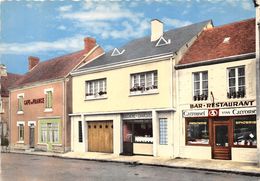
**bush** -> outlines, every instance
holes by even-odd
[[[2,137],[1,140],[1,146],[8,146],[9,145],[9,141],[6,137]]]

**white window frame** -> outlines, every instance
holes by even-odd
[[[0,99],[0,113],[4,113],[3,103],[3,99]]]
[[[102,79],[89,80],[85,81],[85,100],[102,99],[107,98],[107,79],[105,78],[100,78]],[[95,84],[97,84],[97,92],[95,92]],[[93,92],[92,95],[88,95],[90,94],[90,90],[94,91]],[[104,93],[101,95],[100,96],[99,92],[103,91],[102,92]],[[92,89],[90,89],[90,84],[92,84]],[[102,90],[101,89],[102,86]]]
[[[238,73],[239,68],[244,68],[244,77],[245,81],[244,86],[244,94],[246,95],[246,70],[245,65],[241,65],[243,66],[228,67],[226,73],[227,71],[227,92],[230,93],[230,89],[229,80],[230,76],[229,78],[229,70],[231,69],[235,69],[235,91],[238,92],[239,90],[239,77],[238,75],[239,71]],[[243,97],[244,99],[245,97],[245,96]]]
[[[162,145],[168,145],[168,119],[166,118],[159,118],[159,144]],[[162,132],[161,126],[161,122],[164,122],[166,128],[162,129],[166,132],[164,132],[162,134],[161,130]]]
[[[45,108],[44,112],[53,112],[53,97],[54,89],[52,88],[46,88],[48,89],[44,89],[44,94],[47,95],[48,95],[48,92],[52,92],[52,106],[51,107],[47,107],[48,102],[48,98],[46,98],[45,103]]]
[[[192,85],[193,89],[192,92],[193,98],[192,98],[194,101],[195,91],[195,74],[199,74],[199,95],[203,95],[203,89],[204,91],[203,86],[203,73],[207,73],[207,77],[209,76],[208,73],[207,69],[206,71],[193,72],[192,75],[192,81],[193,79]],[[203,100],[208,100],[209,90],[209,78],[207,78],[208,87],[207,90],[208,94],[206,95],[207,97],[208,98]]]
[[[18,133],[18,141],[16,142],[20,143],[24,143],[24,139],[25,137],[24,133],[25,129],[25,122],[23,121],[17,121]],[[23,140],[19,139],[21,138],[20,133],[20,128],[21,124],[23,127]]]
[[[22,110],[19,110],[19,99],[21,96],[24,100],[25,95],[24,97],[24,93],[19,93],[21,94],[17,94],[18,105],[17,110],[17,114],[24,114],[24,110],[23,101],[22,104]]]
[[[156,70],[152,70],[154,71],[148,71],[144,72],[136,73],[130,75],[130,96],[133,95],[137,95],[150,94],[159,93],[158,90],[158,71]],[[143,88],[141,85],[141,75],[144,75],[144,82],[145,84]],[[151,74],[151,84],[149,87],[148,84],[148,74]],[[157,86],[155,83],[155,73],[157,77]],[[138,85],[136,88],[135,83],[135,78],[133,77],[136,77],[137,83]],[[140,89],[141,86],[142,90],[138,90],[138,86]],[[147,89],[148,88],[150,89]],[[134,90],[135,89],[137,90]]]

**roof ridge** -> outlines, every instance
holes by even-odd
[[[246,19],[238,21],[225,24],[217,26],[215,26],[212,28],[207,29],[204,31],[211,31],[215,29],[222,28],[229,26],[236,25],[234,24],[239,24],[250,21],[256,19],[254,18],[248,18],[250,19]]]

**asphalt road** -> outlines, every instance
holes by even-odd
[[[246,180],[251,181],[260,181],[260,177],[253,177],[240,175],[221,173],[210,172],[191,170],[160,167],[137,165],[132,165],[120,163],[101,162],[55,158],[51,157],[30,155],[21,154],[1,153],[1,181],[78,181],[76,180],[85,181],[131,181],[164,181],[168,180],[179,181],[242,181]]]

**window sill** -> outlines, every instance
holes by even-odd
[[[107,96],[87,96],[85,100],[86,101],[94,100],[98,100],[107,99]]]
[[[53,112],[53,109],[51,108],[45,108],[44,112]]]
[[[17,144],[24,144],[24,141],[18,141]]]
[[[58,143],[54,143],[51,145],[56,146],[62,146],[62,144]]]
[[[25,113],[22,111],[19,111],[16,113],[20,115],[23,114]]]
[[[197,144],[193,144],[187,143],[186,146],[212,146],[209,144],[203,144],[199,143]]]
[[[135,96],[148,95],[159,94],[159,91],[157,90],[152,90],[148,91],[138,91],[130,92],[130,95],[128,96]]]

